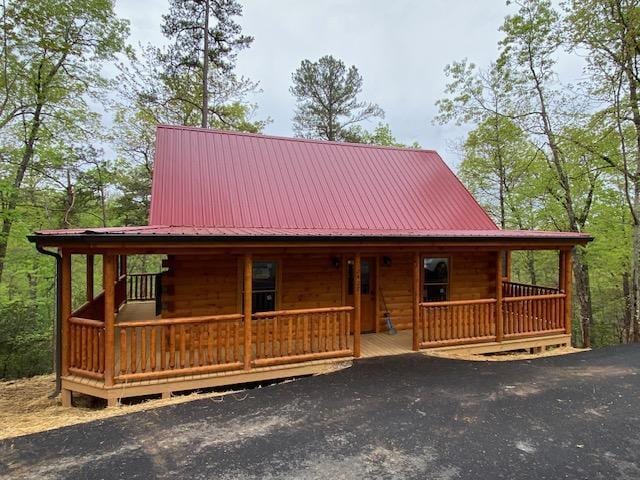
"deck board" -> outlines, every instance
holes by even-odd
[[[406,354],[412,352],[412,330],[401,330],[395,335],[391,335],[387,333],[365,334],[361,336],[361,357],[366,358],[386,356]]]

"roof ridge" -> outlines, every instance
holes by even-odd
[[[414,152],[437,153],[435,149],[428,149],[407,147],[391,146],[350,142],[333,141],[317,139],[310,139],[298,137],[290,137],[278,135],[244,132],[239,131],[189,126],[162,124],[157,124],[157,129],[168,129],[185,130],[206,133],[215,133],[229,135],[233,135],[257,138],[262,138],[286,141],[293,141],[305,143],[313,143],[325,145],[330,145],[371,148],[389,150],[394,150]]]

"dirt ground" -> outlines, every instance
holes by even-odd
[[[0,440],[58,428],[160,407],[205,398],[219,397],[231,393],[240,392],[238,389],[226,392],[196,393],[185,395],[175,396],[170,399],[154,399],[130,405],[121,405],[116,408],[104,408],[104,401],[84,396],[74,397],[75,406],[71,408],[62,407],[59,397],[54,399],[48,398],[55,388],[55,378],[52,374],[29,378],[0,382]],[[560,348],[536,354],[513,353],[494,355],[470,355],[439,353],[429,355],[444,358],[472,361],[500,361],[529,360],[543,357],[563,355],[585,351],[573,348]]]
[[[55,389],[55,374],[34,377],[0,382],[0,440],[97,420],[192,401],[198,399],[221,397],[229,394],[243,392],[242,388],[231,388],[227,391],[181,393],[169,399],[150,399],[130,404],[122,404],[115,408],[105,408],[106,401],[82,395],[74,396],[74,407],[66,408],[61,405],[60,397],[50,398]],[[350,366],[350,361],[334,365],[327,365],[326,373]],[[278,383],[285,383],[292,380],[286,380]]]
[[[55,376],[51,374],[31,378],[6,381],[0,381],[0,440],[105,418],[123,415],[133,412],[143,411],[167,405],[182,403],[197,399],[223,396],[232,392],[193,393],[188,395],[175,396],[169,399],[154,399],[131,405],[121,405],[116,408],[104,408],[104,401],[84,396],[74,397],[75,406],[71,408],[62,407],[59,397],[51,399],[50,394],[55,390]]]

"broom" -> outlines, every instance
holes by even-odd
[[[394,335],[398,333],[396,329],[393,325],[391,316],[386,303],[382,290],[380,289],[381,298],[384,308],[385,311],[383,315],[388,332],[390,335]]]

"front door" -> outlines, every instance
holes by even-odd
[[[375,271],[376,266],[375,257],[361,257],[361,333],[375,332],[376,312],[375,304],[376,300],[376,291],[375,282],[376,278]],[[347,261],[347,291],[346,300],[348,305],[354,305],[353,285],[354,283],[354,261],[351,259]],[[353,334],[353,322],[351,332]]]

